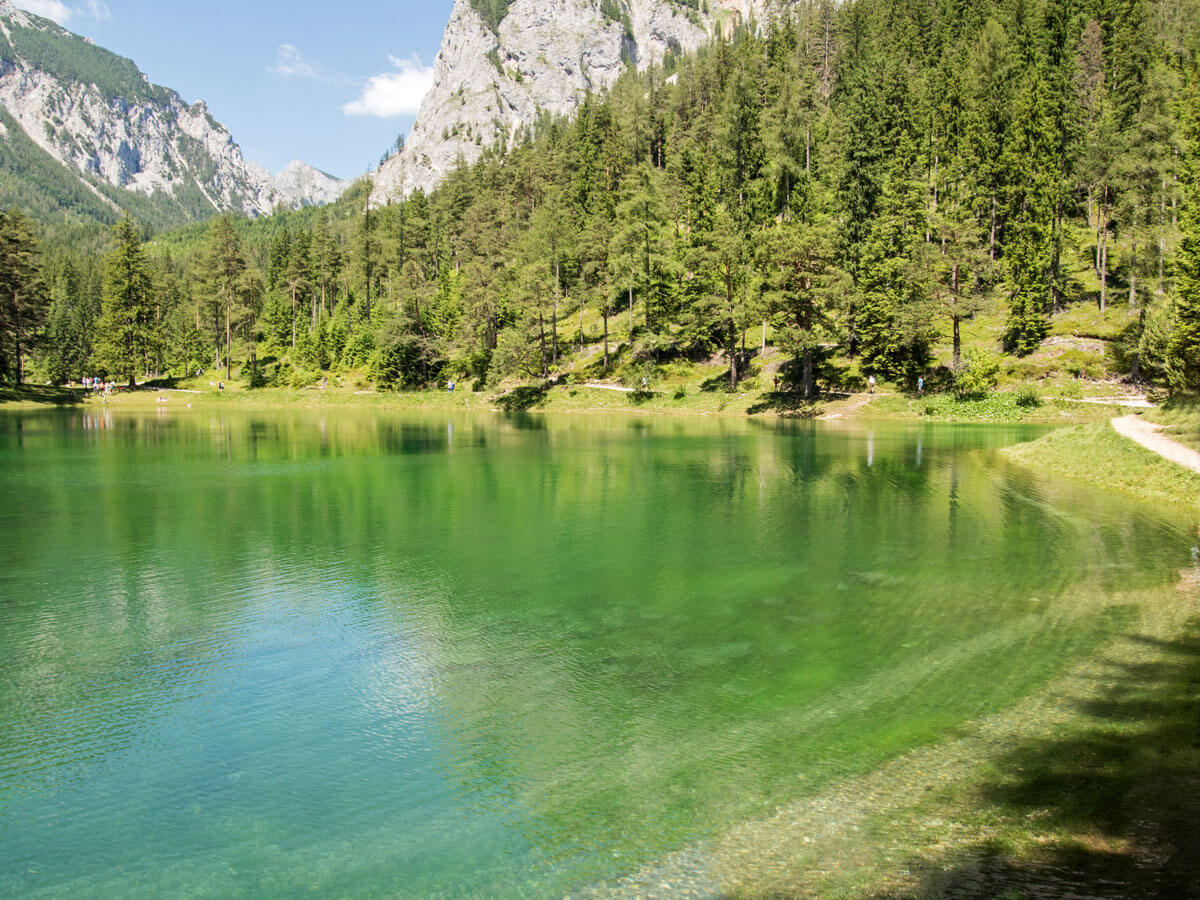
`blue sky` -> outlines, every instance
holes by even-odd
[[[420,100],[429,83],[430,71],[453,0],[340,0],[336,2],[257,0],[172,0],[13,0],[14,5],[53,19],[110,50],[132,59],[154,82],[178,91],[186,101],[205,100],[216,119],[229,128],[245,155],[275,173],[297,158],[339,177],[353,178],[376,166],[382,154],[410,129]]]

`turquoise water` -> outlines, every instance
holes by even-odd
[[[1012,704],[1112,637],[1135,627],[1140,611],[1119,592],[1171,584],[1191,558],[1188,533],[1148,508],[1045,482],[1004,464],[993,451],[1036,433],[1014,428],[789,425],[734,421],[345,412],[97,414],[74,412],[0,415],[0,888],[2,896],[557,895],[613,879],[923,744],[956,734],[968,720]]]

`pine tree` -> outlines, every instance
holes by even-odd
[[[233,328],[235,321],[248,312],[247,307],[257,293],[248,269],[248,265],[240,238],[229,216],[221,216],[214,220],[209,231],[208,241],[202,263],[202,278],[209,296],[220,311],[224,324],[225,378],[230,381]]]
[[[767,285],[770,311],[779,319],[779,343],[800,363],[802,388],[805,398],[812,398],[815,393],[814,359],[822,340],[832,337],[832,316],[836,300],[833,231],[828,221],[812,222],[798,219],[781,222],[766,232],[763,262],[769,273]]]
[[[145,369],[161,338],[154,328],[154,288],[141,239],[135,225],[127,216],[114,227],[115,248],[106,257],[101,316],[97,326],[96,350],[99,363],[111,374],[126,377],[130,388],[134,387],[136,374]]]
[[[1188,123],[1191,141],[1190,168],[1182,220],[1182,235],[1173,263],[1175,286],[1175,321],[1166,353],[1166,370],[1172,392],[1200,393],[1200,132],[1195,119]],[[1193,99],[1200,95],[1200,72],[1192,68],[1186,95]]]
[[[0,214],[0,334],[3,342],[0,348],[0,375],[8,370],[19,384],[24,381],[26,357],[39,340],[49,309],[49,296],[42,270],[41,250],[28,222],[18,211]]]

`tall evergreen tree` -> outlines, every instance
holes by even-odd
[[[26,357],[38,342],[49,311],[49,295],[42,269],[41,250],[28,221],[17,211],[0,214],[0,334],[4,342],[0,350],[0,375],[7,370],[18,384],[24,381]]]
[[[233,329],[235,322],[249,311],[248,306],[256,294],[241,240],[229,216],[221,216],[214,220],[209,230],[208,240],[202,263],[201,275],[209,295],[220,310],[224,325],[225,373],[226,380],[231,379]]]
[[[115,247],[106,258],[101,315],[97,325],[96,351],[99,362],[110,374],[125,377],[130,387],[134,387],[137,373],[145,372],[161,338],[155,329],[154,288],[140,235],[132,221],[126,216],[114,228]]]

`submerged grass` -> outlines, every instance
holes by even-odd
[[[1185,570],[1176,585],[1100,598],[1083,594],[1066,601],[1094,607],[1097,601],[1138,610],[1139,620],[1100,651],[1007,710],[967,723],[958,737],[919,748],[871,772],[835,783],[814,796],[780,808],[774,816],[742,825],[701,846],[690,848],[597,893],[605,896],[656,895],[663,887],[682,895],[879,898],[1086,896],[1200,896],[1200,701],[1194,689],[1200,673],[1200,572]]]
[[[1006,448],[1002,452],[1008,459],[1034,470],[1083,482],[1119,492],[1130,497],[1194,512],[1200,509],[1200,476],[1119,435],[1107,424],[1093,424],[1054,431],[1035,441]]]

